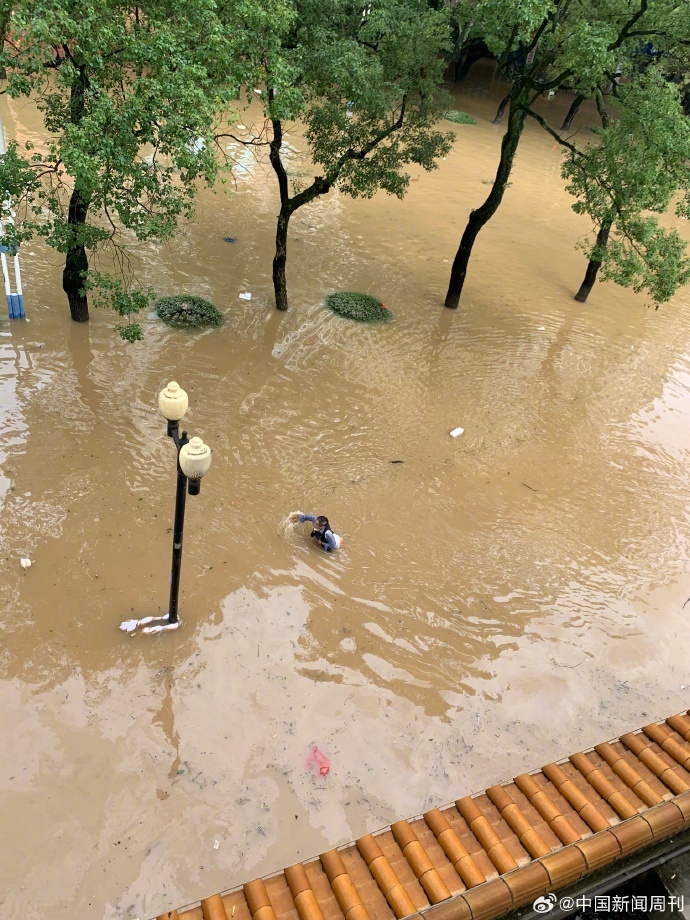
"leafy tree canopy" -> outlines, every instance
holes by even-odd
[[[576,92],[578,100],[596,96],[604,124],[608,118],[603,101],[603,91],[621,96],[621,104],[639,117],[626,118],[605,141],[601,156],[610,148],[611,182],[616,164],[622,189],[625,183],[623,159],[615,149],[614,137],[621,136],[620,149],[625,149],[624,132],[636,136],[632,143],[642,149],[655,119],[648,118],[664,83],[672,82],[689,91],[690,20],[686,3],[676,0],[504,0],[499,5],[488,0],[453,0],[452,7],[459,42],[481,37],[513,82],[500,110],[510,102],[510,115],[494,184],[485,202],[471,214],[452,267],[446,306],[457,307],[473,246],[482,227],[493,217],[502,200],[526,117],[534,118],[575,156],[579,170],[584,162],[592,163],[585,200],[595,197],[594,154],[581,161],[582,152],[572,140],[562,137],[537,110],[541,94],[565,85]],[[628,242],[633,230],[658,265],[647,285],[639,276],[640,261],[631,276],[633,249],[623,248],[629,257],[624,261],[616,236],[611,238],[611,253],[616,252],[620,273],[608,262],[608,276],[623,283],[655,287],[654,297],[669,298],[670,265],[676,263],[678,280],[685,278],[678,235],[662,234],[658,224],[651,225],[643,215],[644,205],[628,211]],[[651,200],[663,211],[661,190],[653,184],[648,193],[640,191],[642,184],[654,177],[649,170],[635,174],[640,201]],[[623,220],[623,212],[609,214],[599,226],[597,249],[605,247],[614,219]],[[664,101],[678,109],[674,117],[681,119],[682,109],[678,92],[670,88]],[[625,84],[638,86],[638,94],[623,102]],[[657,143],[668,137],[663,121],[659,121]],[[654,71],[658,77],[646,79],[647,71]],[[662,268],[663,254],[668,254],[668,264]]]
[[[664,229],[653,215],[665,213],[673,203],[676,216],[687,216],[690,202],[690,120],[683,114],[678,88],[665,80],[658,67],[650,67],[636,83],[620,87],[618,115],[607,122],[597,138],[581,152],[572,149],[562,168],[567,190],[578,199],[572,207],[577,213],[588,214],[597,229],[610,224],[611,230],[605,247],[585,243],[582,248],[600,263],[603,277],[638,291],[646,290],[657,304],[668,301],[679,286],[690,280],[690,267],[685,244],[677,231]]]
[[[413,162],[429,170],[449,148],[452,135],[438,131],[435,124],[446,107],[439,88],[445,66],[444,54],[450,47],[450,13],[444,6],[436,10],[424,0],[375,0],[367,5],[355,0],[302,0],[291,5],[287,0],[268,0],[267,7],[276,11],[276,17],[254,17],[251,23],[253,47],[263,49],[255,61],[256,86],[265,86],[264,105],[265,123],[252,138],[234,138],[256,149],[265,145],[278,180],[281,208],[277,226],[274,284],[278,309],[287,309],[285,270],[288,220],[296,209],[337,187],[348,195],[369,198],[379,189],[402,197],[410,181],[404,167]],[[284,123],[299,121],[305,126],[310,158],[320,173],[309,183],[290,183],[283,158]],[[230,4],[224,10],[230,34],[235,31],[236,8]]]
[[[149,0],[141,5],[119,0],[24,0],[13,7],[5,3],[5,20],[10,9],[9,27],[0,62],[7,72],[6,92],[13,98],[32,97],[42,114],[46,132],[45,140],[34,149],[31,143],[10,145],[7,156],[0,163],[0,185],[10,193],[17,212],[16,226],[5,225],[6,242],[21,242],[37,235],[73,262],[78,284],[86,282],[87,255],[109,242],[123,246],[117,235],[120,227],[131,231],[140,239],[172,236],[180,217],[190,216],[198,183],[213,183],[220,165],[214,141],[216,118],[225,111],[241,80],[240,66],[211,0],[187,0],[183,3]],[[126,298],[126,283],[109,302],[126,314],[134,309],[138,299]],[[129,339],[141,334],[135,323],[124,328]]]
[[[504,0],[499,4],[486,0],[458,0],[451,3],[460,41],[480,36],[503,66],[514,75],[518,73],[538,90],[565,83],[574,90],[590,96],[606,81],[616,81],[636,74],[649,63],[651,46],[655,55],[671,67],[688,54],[688,20],[686,4],[677,0],[539,0]]]

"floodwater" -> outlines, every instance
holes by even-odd
[[[188,291],[210,297],[225,313],[225,326],[202,334],[178,333],[147,317],[145,342],[129,346],[116,338],[112,315],[95,310],[88,326],[70,323],[57,258],[36,243],[23,252],[28,321],[0,323],[3,644],[0,654],[0,715],[5,754],[0,765],[0,899],[3,918],[143,919],[312,855],[390,822],[479,789],[690,705],[687,640],[690,407],[690,297],[687,289],[657,312],[631,292],[599,284],[584,307],[572,301],[586,265],[573,246],[588,226],[569,209],[551,139],[529,124],[503,207],[479,239],[459,312],[442,309],[449,267],[469,210],[483,199],[497,159],[501,130],[489,123],[504,87],[476,82],[459,91],[457,105],[479,119],[475,126],[452,126],[458,143],[435,173],[414,175],[407,198],[353,202],[335,193],[298,213],[292,223],[288,272],[292,309],[281,316],[272,307],[270,274],[277,192],[266,164],[241,169],[227,190],[201,195],[198,219],[171,246],[140,246],[141,275],[162,293]],[[182,630],[162,636],[129,638],[117,626],[125,618],[166,612],[175,479],[174,452],[156,408],[157,392],[172,378],[190,392],[187,428],[211,444],[214,463],[198,497],[188,499],[181,600]],[[377,293],[395,316],[385,327],[360,327],[331,316],[321,304],[334,288]],[[308,529],[285,526],[293,509],[326,514],[345,541],[339,554],[326,555],[309,545]],[[9,135],[38,133],[30,108],[2,102]],[[330,759],[331,772],[318,778],[305,765],[314,744]],[[574,128],[585,133],[593,115],[584,110]],[[563,115],[569,98],[543,102]]]

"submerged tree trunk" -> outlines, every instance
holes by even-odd
[[[276,308],[281,311],[286,311],[289,305],[288,300],[286,275],[288,230],[290,217],[296,210],[323,194],[327,194],[331,187],[330,182],[322,177],[317,176],[309,187],[293,197],[287,197],[281,205],[277,223],[276,236],[276,247],[272,273]],[[281,162],[280,166],[284,170]]]
[[[493,120],[493,125],[500,125],[502,121],[503,115],[511,97],[510,91],[500,102],[494,119]]]
[[[273,280],[276,308],[281,311],[286,311],[288,307],[288,302],[286,276],[287,242],[288,226],[291,213],[287,172],[280,156],[283,138],[282,121],[273,118],[272,122],[273,136],[269,146],[269,160],[278,180],[281,207],[278,218],[276,236],[276,250],[273,262]],[[274,98],[274,90],[269,88],[269,102],[272,103]]]
[[[521,135],[524,127],[526,112],[523,106],[526,100],[526,90],[513,88],[508,125],[502,141],[500,159],[494,183],[488,196],[482,205],[471,213],[452,266],[449,286],[445,301],[445,306],[454,309],[458,307],[474,242],[483,226],[492,218],[501,203],[508,181]]]
[[[85,278],[88,271],[88,259],[85,247],[79,242],[81,229],[85,223],[89,206],[89,202],[83,198],[79,190],[75,187],[70,200],[68,215],[68,222],[73,242],[67,251],[63,273],[63,289],[68,299],[72,321],[84,322],[89,320],[88,300],[84,288]]]
[[[472,65],[478,61],[489,53],[485,43],[481,40],[470,40],[462,51],[461,56],[456,65],[455,82],[459,83],[464,81]]]
[[[281,158],[281,150],[283,135],[281,120],[272,119],[273,137],[269,145],[269,159],[278,179],[281,206],[278,218],[276,237],[276,251],[273,263],[273,281],[277,309],[283,311],[288,310],[288,302],[286,276],[287,240],[288,226],[290,217],[296,210],[320,196],[328,193],[338,180],[342,170],[349,161],[361,161],[384,140],[402,127],[406,109],[406,97],[403,95],[399,114],[395,121],[359,148],[346,150],[331,167],[327,177],[315,176],[310,186],[290,197],[287,173]],[[275,96],[275,90],[268,88],[268,101],[272,106]]]
[[[281,206],[277,222],[276,237],[276,249],[274,257],[272,274],[276,307],[279,311],[287,311],[289,305],[288,300],[286,275],[288,230],[290,217],[298,208],[330,190],[332,184],[322,177],[315,177],[311,185],[291,198],[289,194],[288,177],[280,154],[283,136],[281,120],[272,120],[273,136],[269,146],[269,158],[278,180]],[[269,90],[269,102],[273,101],[275,91]]]
[[[584,279],[579,290],[575,296],[575,301],[582,303],[586,302],[589,294],[596,280],[597,275],[602,263],[602,259],[594,257],[589,261]],[[611,228],[613,224],[613,219],[608,219],[603,222],[601,227],[597,236],[595,252],[595,256],[606,249]]]
[[[580,94],[575,97],[566,115],[561,128],[564,131],[569,129],[575,116],[582,104],[585,98],[584,95]]]
[[[277,223],[276,240],[276,249],[273,264],[273,280],[276,308],[281,311],[287,311],[288,305],[286,274],[287,246],[288,225],[291,212],[288,206],[283,206],[280,211]]]
[[[90,198],[81,193],[77,176],[69,204],[67,221],[70,234],[70,244],[66,254],[63,276],[63,289],[68,299],[72,321],[84,322],[89,320],[88,301],[84,286],[88,269],[88,257],[82,241],[82,230],[86,222],[90,202]],[[70,100],[70,122],[76,126],[81,122],[85,109],[88,80],[84,67],[80,67],[71,87]]]

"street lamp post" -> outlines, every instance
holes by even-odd
[[[140,620],[127,620],[119,628],[132,634],[139,631],[148,634],[176,629],[180,626],[178,615],[179,592],[186,499],[187,491],[191,495],[199,495],[202,477],[208,473],[211,463],[211,450],[198,436],[188,439],[186,431],[179,432],[179,423],[186,413],[188,406],[188,394],[175,382],[171,381],[160,393],[158,399],[159,410],[167,422],[167,435],[172,438],[177,450],[177,479],[173,536],[172,562],[170,580],[170,594],[168,615],[161,617],[146,617]]]

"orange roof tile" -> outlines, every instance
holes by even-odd
[[[159,915],[158,920],[334,920],[433,920],[489,920],[494,920],[533,901],[539,895],[559,889],[690,826],[690,717],[682,713],[572,756],[532,774],[521,774],[511,783],[491,786],[484,794],[464,797],[448,807],[431,809],[421,818],[398,822],[380,832],[321,855],[320,860],[299,863],[270,878],[254,880],[231,892],[209,896],[196,906]]]

